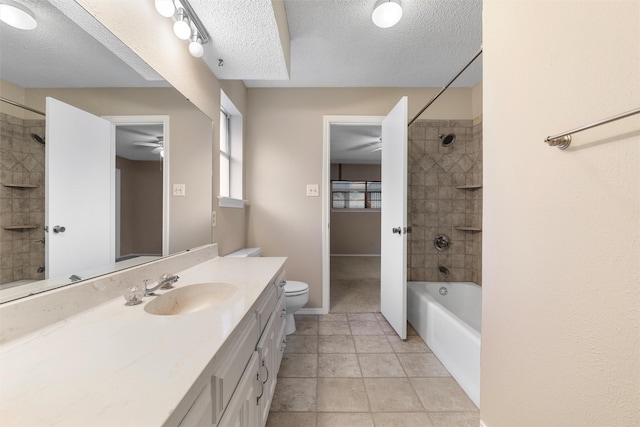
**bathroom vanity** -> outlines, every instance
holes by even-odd
[[[212,245],[200,250],[189,252],[0,306],[0,424],[46,426],[62,425],[175,426],[263,426],[266,422],[285,345],[284,326],[284,258],[217,258],[217,248]],[[151,314],[146,309],[149,302],[191,285],[223,283],[234,290],[188,312],[170,315]],[[157,279],[164,271],[180,275],[174,290],[158,291],[159,296],[144,297],[142,305],[125,306],[122,291],[133,283],[149,278]]]

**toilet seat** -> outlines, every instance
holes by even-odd
[[[304,294],[308,292],[308,284],[303,282],[295,281],[291,281],[287,280],[284,287],[286,296],[296,296]]]

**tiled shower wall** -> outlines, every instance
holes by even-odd
[[[468,281],[481,284],[482,231],[462,231],[455,227],[482,228],[482,189],[460,189],[455,187],[482,184],[482,125],[480,117],[474,120],[417,120],[409,128],[408,168],[409,172],[408,211],[408,221],[412,228],[412,233],[408,235],[408,250],[409,262],[408,277],[410,281]],[[447,250],[440,252],[436,250],[432,240],[439,234],[446,234],[452,242]],[[456,141],[448,147],[443,147],[439,135],[456,134]],[[440,265],[449,270],[449,276],[439,271]]]
[[[38,268],[44,266],[44,233],[43,229],[45,206],[44,177],[45,147],[32,139],[30,133],[36,133],[44,138],[45,120],[27,120],[0,113],[0,284],[26,279],[31,280],[44,279],[44,272],[38,272]],[[29,229],[8,230],[4,228],[16,225],[36,225],[36,228]],[[32,188],[12,187],[6,185],[38,185]]]

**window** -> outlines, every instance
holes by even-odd
[[[381,183],[378,181],[331,181],[332,193],[332,209],[381,209]]]
[[[219,203],[220,207],[235,207],[239,208],[244,207],[243,192],[243,151],[242,116],[239,111],[222,90],[221,93],[220,132],[220,174]]]
[[[223,197],[230,197],[230,173],[231,153],[229,129],[230,127],[230,115],[223,109],[221,109],[220,114],[220,173],[220,186],[219,195]]]

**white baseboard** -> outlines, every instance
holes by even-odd
[[[313,315],[328,314],[328,311],[322,308],[302,308],[296,312],[296,314],[307,315]]]

